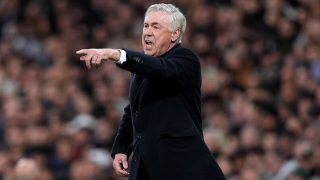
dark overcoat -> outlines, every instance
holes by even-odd
[[[112,151],[112,156],[118,153],[123,153],[129,156],[133,151],[133,155],[131,163],[130,180],[140,180],[135,177],[141,159],[144,163],[151,180],[216,180],[225,179],[219,167],[211,155],[203,140],[202,129],[200,92],[201,84],[201,79],[200,62],[196,55],[189,49],[177,45],[160,57],[154,57],[146,55],[142,53],[126,50],[126,62],[117,66],[133,73],[130,85],[129,100],[129,105],[124,108],[125,112],[119,127]]]

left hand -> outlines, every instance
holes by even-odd
[[[119,50],[106,48],[107,49],[82,49],[76,52],[77,54],[81,54],[80,60],[85,61],[87,68],[89,68],[90,69],[92,65],[99,65],[101,64],[103,60],[107,60],[118,61],[120,57],[120,52]]]
[[[128,159],[127,155],[121,153],[117,153],[119,154],[116,154],[114,159],[113,162],[113,166],[117,174],[121,176],[125,177],[129,176],[129,174],[127,170],[128,168]]]

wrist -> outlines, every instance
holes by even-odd
[[[115,49],[113,55],[112,56],[114,61],[118,62],[120,59],[121,53],[119,49]]]
[[[123,157],[129,157],[125,154],[123,153],[117,153],[116,155],[115,153],[115,158],[116,156]]]

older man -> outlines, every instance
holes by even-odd
[[[204,142],[201,128],[202,124],[200,113],[201,104],[200,99],[201,76],[199,59],[191,50],[181,47],[180,43],[186,27],[186,19],[176,6],[169,4],[154,4],[149,7],[145,15],[142,37],[142,44],[144,53],[136,52],[126,49],[84,49],[76,52],[83,55],[79,59],[85,61],[88,68],[105,60],[115,61],[119,67],[132,73],[132,79],[130,84],[129,105],[124,109],[125,113],[120,124],[113,148],[112,153],[114,160],[113,165],[117,173],[122,176],[129,176],[129,180],[214,180],[225,179],[219,167],[209,152]],[[130,173],[128,173],[128,158],[133,151]]]

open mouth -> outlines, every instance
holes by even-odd
[[[149,40],[145,40],[145,44],[148,45],[152,45],[153,43],[153,42]]]

